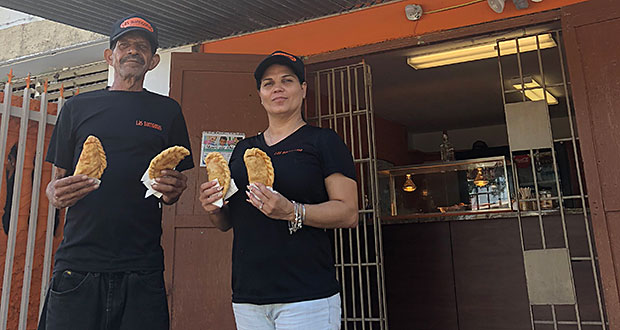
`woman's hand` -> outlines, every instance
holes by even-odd
[[[252,183],[247,187],[248,189],[246,193],[248,197],[247,201],[250,203],[260,211],[270,218],[274,219],[292,221],[294,220],[294,207],[292,202],[280,194],[268,188],[263,183]]]
[[[211,214],[219,212],[220,207],[213,205],[214,202],[222,198],[222,193],[223,187],[217,185],[217,180],[213,180],[204,183],[200,185],[200,194],[199,199],[204,210]]]

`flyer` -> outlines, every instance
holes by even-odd
[[[211,152],[220,152],[228,162],[229,161],[233,150],[239,141],[245,138],[245,133],[231,132],[209,131],[204,131],[202,132],[200,166],[202,167],[206,167],[204,160],[207,154]]]

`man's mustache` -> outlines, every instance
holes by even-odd
[[[128,55],[121,59],[120,64],[124,64],[126,62],[130,60],[133,60],[143,65],[144,64],[144,60],[138,55]]]

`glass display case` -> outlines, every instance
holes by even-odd
[[[486,212],[512,211],[512,204],[505,156],[495,157],[398,167],[378,171],[381,213],[382,217],[394,217],[452,215]]]

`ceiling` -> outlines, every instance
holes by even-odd
[[[304,0],[107,0],[103,1],[83,0],[0,0],[0,6],[37,16],[83,29],[108,35],[114,22],[119,19],[134,13],[140,13],[146,16],[158,27],[160,46],[165,48],[221,38],[274,27],[354,10],[394,1],[395,0],[330,0],[326,1]]]
[[[373,98],[376,114],[381,117],[407,126],[411,132],[419,133],[503,124],[505,123],[498,62],[497,58],[469,62],[427,69],[416,70],[406,64],[406,58],[414,49],[407,49],[363,57],[371,67],[373,78]],[[541,51],[544,75],[547,83],[562,83],[562,76],[557,47]],[[530,52],[522,55],[523,75],[531,75],[541,83],[537,52]],[[508,90],[513,88],[508,84],[512,78],[519,77],[518,64],[515,55],[502,57],[502,69]],[[549,107],[552,116],[556,113],[565,113],[564,87],[548,88],[561,103]],[[511,93],[506,100],[514,102],[520,101],[521,93]]]

